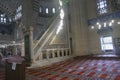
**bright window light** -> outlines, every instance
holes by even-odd
[[[97,6],[99,14],[102,14],[107,13],[107,1],[105,0],[97,0]]]
[[[106,25],[108,24],[104,23],[104,27],[106,27]]]
[[[5,20],[3,19],[5,18],[1,18],[1,21]]]
[[[101,25],[100,26],[99,24],[98,29],[101,29]]]
[[[91,29],[94,29],[94,26],[91,26]]]
[[[2,17],[5,15],[1,14],[1,18]]]
[[[48,8],[46,8],[46,14],[50,13],[49,12]]]
[[[117,24],[120,24],[120,22],[117,22]]]
[[[16,12],[20,12],[22,10],[22,6],[21,5],[17,8]]]
[[[112,23],[114,23],[114,20],[111,20]]]
[[[112,26],[112,22],[111,23],[110,21],[109,26]]]
[[[106,50],[113,50],[114,49],[113,46],[112,37],[110,36],[108,37],[101,37],[101,48],[103,51]]]
[[[55,8],[54,9],[53,7],[52,12],[55,13]]]
[[[59,0],[60,7],[61,6],[63,5],[61,0]]]
[[[4,23],[6,23],[6,18],[4,18]]]
[[[62,28],[63,24],[63,19],[62,21],[61,19],[60,24],[56,32],[56,34],[58,34]]]
[[[104,43],[112,43],[112,37],[104,37],[103,40]]]
[[[99,25],[101,23],[98,22],[95,24]]]
[[[60,18],[63,19],[64,19],[64,13],[63,9],[61,9],[60,14]]]

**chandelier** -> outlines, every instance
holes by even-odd
[[[102,29],[111,28],[116,25],[119,25],[120,23],[120,11],[116,12],[113,13],[109,14],[108,14],[101,16],[100,16],[97,18],[89,19],[88,22],[88,27],[89,25],[91,29],[95,29],[98,30]]]
[[[109,20],[104,22],[96,22],[96,24],[89,26],[92,28],[90,29],[95,29],[99,30],[102,29],[111,28],[115,25],[119,25],[120,23],[120,22],[117,18],[117,20],[111,19],[113,20]]]

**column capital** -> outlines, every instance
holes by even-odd
[[[33,27],[32,26],[28,27],[24,26],[22,28],[23,34],[28,34],[32,32],[33,32]]]

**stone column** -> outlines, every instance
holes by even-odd
[[[57,54],[59,58],[60,56],[60,50],[57,49]]]
[[[49,50],[47,50],[46,53],[47,59],[49,59]]]
[[[50,50],[52,51],[53,58],[55,58],[55,55],[54,50]]]
[[[33,47],[33,34],[34,20],[35,20],[34,17],[33,4],[33,0],[22,0],[22,17],[21,22],[23,26],[22,25],[24,34],[24,40],[25,54],[26,63],[29,65],[34,61],[33,56],[34,58]]]
[[[17,55],[17,48],[16,47],[18,46],[13,46],[13,55]]]
[[[25,58],[27,63],[30,64],[31,64],[32,61],[33,63],[33,55],[34,57],[33,50],[33,30],[31,26],[29,29],[24,32],[24,43],[25,51],[24,49],[25,53]]]
[[[70,12],[71,16],[70,14],[71,24],[72,28],[71,26],[71,33],[70,33],[72,40],[71,38],[72,42],[72,47],[74,48],[73,51],[73,56],[77,56],[86,55],[88,54],[88,36],[89,38],[88,33],[88,29],[86,15],[86,6],[85,8],[86,4],[85,1],[87,0],[70,0]]]

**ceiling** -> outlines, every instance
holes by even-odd
[[[16,10],[21,4],[22,0],[0,0],[0,11],[6,14],[8,17],[13,18],[15,16]],[[41,1],[50,2],[55,0],[33,0],[34,9],[35,8],[39,9],[38,8]]]
[[[21,3],[21,0],[0,0],[1,4],[0,2],[0,11],[4,13],[9,17],[14,17],[15,13],[15,12],[17,8]]]

